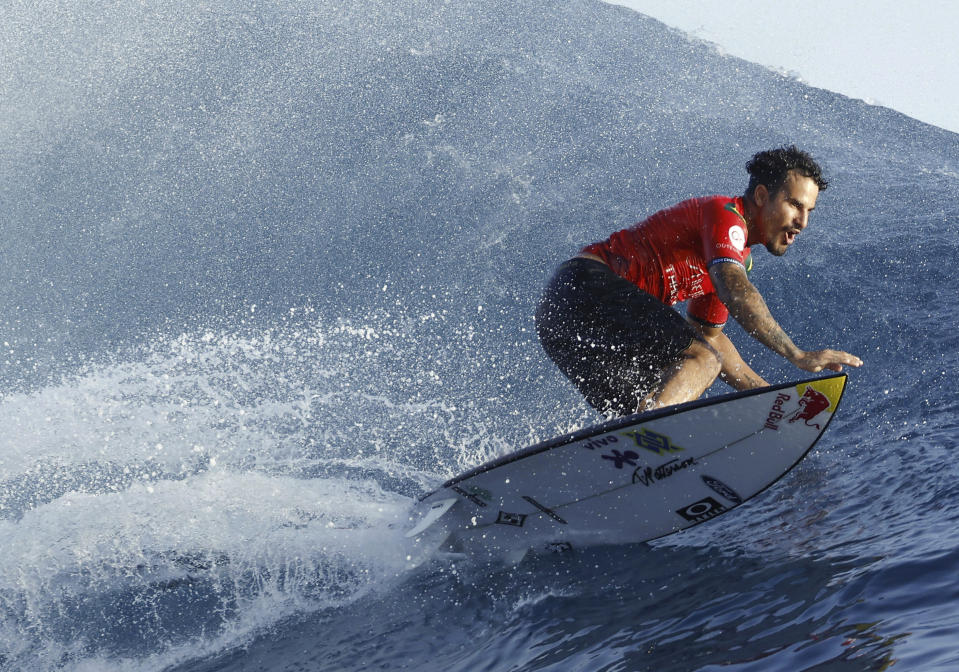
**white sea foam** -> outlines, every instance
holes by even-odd
[[[383,331],[374,325],[341,326],[333,329],[317,325],[297,331],[240,335],[206,332],[155,342],[142,357],[105,366],[28,394],[10,395],[0,403],[0,419],[12,430],[0,438],[0,535],[5,551],[0,557],[0,654],[38,669],[54,669],[63,659],[89,666],[95,661],[134,668],[134,660],[168,661],[235,644],[295,613],[342,605],[398,579],[421,560],[423,551],[402,535],[414,495],[445,476],[419,465],[437,464],[435,436],[444,435],[474,457],[491,440],[476,428],[457,440],[449,425],[455,408],[442,400],[408,399],[375,384],[363,385],[367,362],[355,356],[356,346]],[[196,602],[206,615],[185,618],[165,609],[171,600],[188,613]],[[93,603],[98,607],[83,619],[78,616]],[[160,650],[147,642],[167,641]]]

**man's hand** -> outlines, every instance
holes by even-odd
[[[805,351],[798,356],[790,360],[797,368],[816,373],[826,369],[834,371],[841,371],[843,365],[858,367],[863,364],[862,360],[855,356],[845,352],[829,349],[815,351]]]

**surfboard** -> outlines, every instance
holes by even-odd
[[[845,389],[847,377],[841,373],[704,399],[610,421],[519,450],[462,473],[421,498],[413,508],[406,536],[448,552],[476,555],[503,556],[532,549],[566,551],[581,546],[643,542],[657,539],[723,515],[767,489],[801,461],[827,429]]]

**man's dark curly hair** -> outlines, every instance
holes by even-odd
[[[782,186],[786,179],[788,172],[792,170],[798,171],[802,175],[815,181],[820,191],[824,191],[828,186],[828,181],[823,177],[821,168],[809,154],[800,150],[795,145],[791,145],[756,153],[746,165],[746,170],[751,175],[746,192],[746,196],[751,198],[756,188],[760,184],[765,185],[771,194],[775,194]]]

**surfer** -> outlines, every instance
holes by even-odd
[[[689,199],[582,249],[578,255],[560,266],[548,284],[536,314],[537,332],[546,353],[598,411],[614,417],[697,399],[718,378],[740,391],[769,385],[746,363],[722,329],[730,315],[759,342],[805,371],[841,370],[843,365],[861,366],[861,359],[843,351],[828,349],[809,351],[799,348],[774,319],[760,293],[748,278],[752,265],[751,246],[762,245],[775,256],[782,256],[806,227],[819,193],[829,186],[819,166],[808,153],[791,146],[757,153],[745,166],[750,178],[743,197],[714,196]],[[688,300],[686,320],[669,306]]]

